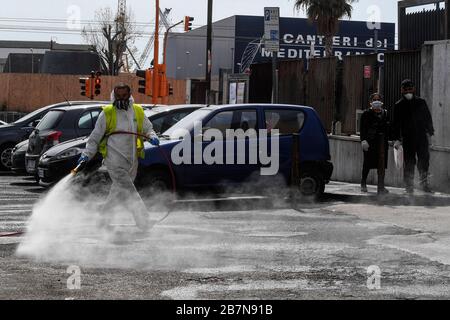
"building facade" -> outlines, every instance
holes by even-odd
[[[271,54],[265,50],[262,38],[264,34],[264,18],[260,16],[233,16],[213,23],[212,75],[217,78],[222,70],[231,70],[231,73],[245,73],[252,63],[263,63],[271,61]],[[167,58],[168,76],[178,79],[204,79],[206,71],[206,27],[201,27],[190,32],[171,34],[168,39]],[[280,18],[280,51],[277,57],[282,60],[310,58],[311,56],[320,57],[324,55],[324,37],[317,32],[316,26],[307,19],[299,18]],[[350,21],[342,20],[339,24],[339,30],[333,41],[335,55],[341,58],[346,55],[353,55],[374,53],[375,31],[370,23],[359,21]],[[379,62],[383,62],[384,52],[395,49],[395,23],[381,23],[378,32],[378,44]]]

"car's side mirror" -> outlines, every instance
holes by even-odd
[[[38,120],[35,120],[29,124],[29,126],[34,128],[38,126],[38,125],[41,121],[41,119],[36,119]]]

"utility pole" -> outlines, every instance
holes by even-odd
[[[208,0],[208,7],[207,30],[207,35],[206,58],[206,78],[205,76],[206,82],[206,104],[210,104],[211,102],[211,80],[212,58],[212,26],[213,4],[213,0]]]
[[[154,51],[153,74],[153,84],[152,82],[153,88],[152,101],[153,105],[158,103],[159,89],[159,21],[160,11],[159,0],[156,0],[156,7],[155,14],[156,12],[155,25],[154,47]]]
[[[450,0],[445,0],[445,40],[450,39]]]

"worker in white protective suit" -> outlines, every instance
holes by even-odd
[[[102,210],[102,216],[99,223],[100,227],[107,228],[110,220],[110,213],[117,204],[122,204],[126,202],[134,217],[137,227],[146,231],[151,225],[148,211],[134,185],[138,167],[139,158],[145,158],[144,147],[144,140],[149,140],[152,145],[159,145],[159,141],[151,123],[145,115],[142,107],[134,103],[129,85],[120,84],[115,87],[112,97],[113,103],[104,107],[88,140],[86,147],[79,160],[79,164],[86,163],[95,157],[98,151],[102,154],[104,163],[113,182],[106,202]],[[137,133],[137,135],[129,133]]]

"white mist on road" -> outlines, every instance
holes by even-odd
[[[136,227],[132,212],[134,204],[129,201],[117,200],[117,203],[113,204],[114,212],[108,212],[109,229],[101,228],[99,224],[101,215],[100,213],[110,186],[99,183],[86,187],[74,182],[74,178],[69,175],[52,188],[47,195],[34,206],[25,235],[17,250],[19,256],[34,258],[40,261],[59,262],[84,263],[91,265],[111,265],[123,267],[135,266],[131,254],[128,258],[124,257],[136,248],[129,247],[139,247],[140,243],[158,233],[152,231],[144,233]],[[165,216],[169,212],[167,208],[151,199],[147,199],[150,219],[157,220]],[[147,257],[151,262],[154,258],[151,255]],[[143,263],[139,260],[138,265]]]
[[[115,212],[109,212],[111,230],[105,230],[98,227],[101,209],[106,199],[110,185],[98,182],[84,186],[67,176],[34,206],[25,235],[17,250],[17,255],[38,261],[83,267],[106,268],[118,268],[140,270],[181,270],[226,268],[250,262],[257,270],[262,266],[272,266],[277,269],[280,264],[290,267],[298,265],[298,253],[305,249],[305,245],[301,239],[309,235],[303,228],[303,223],[291,223],[296,219],[302,220],[309,217],[294,210],[286,209],[273,210],[263,201],[257,206],[246,201],[238,204],[234,200],[232,210],[222,211],[209,204],[207,210],[195,211],[187,204],[171,214],[162,222],[157,224],[148,232],[142,232],[136,227],[132,213],[133,203],[118,201],[114,204]],[[154,193],[144,190],[140,194],[149,196],[144,198],[151,219],[158,220],[167,215],[169,209],[164,205],[170,196],[166,194]],[[326,255],[336,250],[335,245],[329,246],[320,243],[317,256]],[[197,196],[193,195],[192,202],[200,201]],[[289,257],[288,261],[279,259],[284,256]]]

